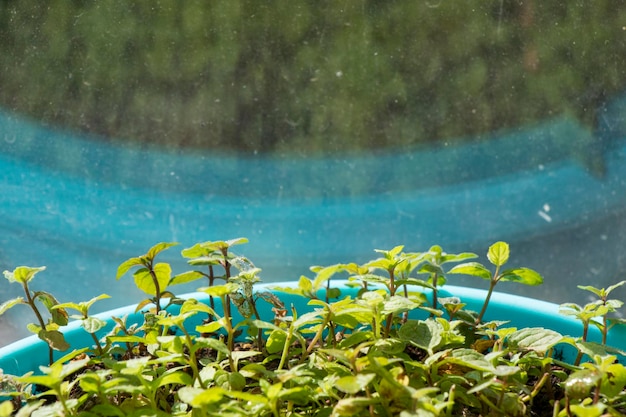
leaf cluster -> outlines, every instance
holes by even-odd
[[[102,295],[85,302],[58,303],[50,294],[31,290],[29,284],[43,268],[18,267],[4,276],[11,282],[23,285],[26,295],[1,304],[0,313],[21,304],[29,305],[40,323],[31,326],[52,350],[69,351],[65,356],[22,376],[0,375],[0,388],[6,400],[0,404],[0,416],[142,416],[424,416],[490,415],[513,416],[578,416],[622,415],[626,410],[626,369],[618,360],[620,353],[605,344],[588,341],[586,330],[589,324],[599,327],[605,336],[617,322],[607,317],[622,304],[607,297],[624,282],[602,289],[582,286],[600,299],[583,307],[564,303],[563,312],[577,316],[585,326],[583,335],[565,335],[545,328],[515,328],[502,321],[483,321],[493,289],[501,280],[537,286],[542,280],[538,273],[526,268],[503,269],[509,258],[509,246],[501,241],[491,246],[487,255],[490,267],[470,260],[474,253],[448,254],[438,245],[420,253],[404,252],[404,246],[375,251],[379,257],[360,265],[351,263],[311,268],[312,277],[302,276],[293,288],[257,289],[260,271],[246,258],[232,252],[232,248],[248,240],[242,239],[200,243],[180,252],[194,269],[173,276],[169,264],[155,260],[162,251],[174,248],[175,243],[158,243],[145,254],[128,259],[118,268],[118,280],[132,270],[135,285],[149,296],[136,307],[144,320],[131,325],[125,317],[112,317],[115,327],[106,331],[101,319],[90,315],[89,309]],[[467,310],[461,298],[437,297],[437,292],[453,274],[462,273],[489,280],[491,286],[480,313]],[[69,318],[80,320],[84,330],[92,336],[93,345],[71,349],[64,342],[62,328]],[[197,280],[207,283],[198,290],[207,294],[208,302],[174,295],[173,286]],[[574,363],[561,361],[559,351],[572,348],[578,357]],[[285,306],[280,295],[300,297],[302,304]],[[45,321],[39,308],[44,306],[51,318]],[[338,278],[348,286],[332,286]],[[66,310],[79,313],[70,317]],[[446,264],[457,263],[448,270]]]

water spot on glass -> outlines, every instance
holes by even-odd
[[[549,214],[542,210],[539,210],[538,213],[539,216],[547,222],[549,223],[552,222],[552,218]]]
[[[4,138],[5,142],[9,143],[7,144],[12,144],[16,142],[16,136],[12,136],[6,135]]]
[[[336,77],[341,78],[343,76],[343,72],[342,71],[338,71],[335,73]]]

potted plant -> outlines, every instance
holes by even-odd
[[[37,335],[0,349],[1,383],[4,399],[0,406],[0,416],[72,416],[178,415],[183,416],[396,416],[581,416],[622,415],[626,412],[626,370],[619,360],[624,339],[624,331],[608,316],[623,304],[608,297],[624,281],[605,289],[580,287],[597,295],[597,301],[581,306],[570,304],[557,305],[494,292],[495,286],[503,280],[538,286],[543,280],[537,272],[526,268],[505,269],[510,249],[503,241],[491,246],[487,256],[491,267],[473,261],[474,253],[446,254],[438,245],[420,253],[404,252],[403,246],[377,251],[379,257],[362,265],[353,263],[311,268],[314,278],[301,277],[296,283],[258,284],[260,270],[244,257],[231,252],[232,247],[247,241],[242,239],[200,243],[181,251],[193,270],[173,275],[169,264],[157,262],[157,255],[176,244],[160,243],[141,256],[126,260],[118,267],[118,280],[132,271],[135,284],[149,296],[136,305],[91,316],[89,308],[106,294],[84,302],[60,303],[51,293],[31,290],[32,279],[44,268],[19,267],[4,274],[8,280],[23,285],[25,296],[2,303],[0,313],[23,303],[31,307],[38,321],[28,328]],[[488,291],[448,286],[446,280],[450,274],[467,274],[489,280]],[[171,287],[201,279],[207,284],[194,293],[177,297]],[[42,305],[49,317],[44,319]]]

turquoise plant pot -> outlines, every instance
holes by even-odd
[[[484,320],[507,320],[510,327],[524,328],[541,327],[553,330],[565,335],[579,337],[582,333],[582,324],[572,317],[561,315],[557,304],[509,294],[493,292]],[[0,367],[4,374],[21,375],[30,371],[37,371],[40,366],[48,364],[48,346],[34,335],[0,348]],[[438,297],[459,297],[468,310],[479,311],[484,302],[487,292],[479,289],[446,285],[438,290]],[[113,328],[114,322],[111,317],[127,317],[127,325],[142,322],[142,312],[135,313],[136,306],[132,305],[101,313],[96,316],[106,321],[108,325],[97,334],[101,336]],[[80,321],[74,321],[62,329],[68,342],[74,348],[89,346],[93,345],[93,340],[80,326]],[[313,307],[307,305],[307,298],[276,291],[280,299],[288,306],[293,305],[300,315]],[[626,350],[626,326],[611,328],[608,337],[607,345],[622,350]],[[341,289],[342,298],[348,295],[355,297],[358,289],[346,286],[346,281],[334,281],[332,287]],[[257,306],[263,319],[272,319],[271,307],[267,303],[260,301]],[[297,283],[283,283],[263,284],[256,286],[256,290],[282,288],[298,285]],[[181,298],[192,298],[208,303],[208,295],[204,293],[188,293]],[[597,342],[601,341],[599,331],[591,325],[588,340]],[[412,318],[422,319],[427,317],[427,312],[415,311]],[[190,318],[190,324],[185,326],[190,329],[196,324],[200,324],[201,318],[194,317],[198,323],[193,323],[194,318]],[[572,353],[566,353],[569,346],[565,346],[565,359],[572,359]],[[234,308],[234,321],[241,319]],[[425,294],[432,300],[432,292],[426,289]],[[61,357],[63,353],[55,352],[55,357]],[[217,306],[220,299],[215,299]]]

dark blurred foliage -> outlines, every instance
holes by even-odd
[[[250,151],[330,152],[410,145],[456,138],[467,138],[500,129],[521,126],[565,113],[592,127],[596,110],[608,98],[625,88],[626,9],[622,0],[569,1],[557,0],[469,0],[465,1],[299,0],[282,1],[232,0],[97,0],[0,0],[0,105],[54,125],[110,137],[171,146]]]

